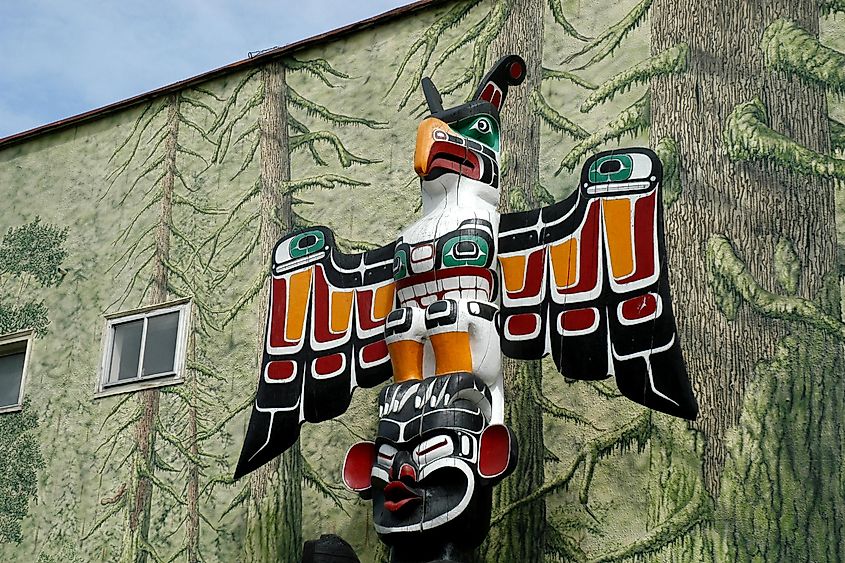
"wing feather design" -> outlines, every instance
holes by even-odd
[[[648,149],[634,148],[601,153],[588,159],[583,168],[579,188],[567,199],[539,210],[502,215],[498,243],[503,287],[500,321],[503,353],[515,359],[538,359],[550,353],[559,371],[570,379],[597,380],[614,375],[621,393],[636,402],[669,414],[694,420],[698,411],[681,353],[669,292],[661,196],[662,166],[656,155]]]
[[[288,449],[297,440],[302,422],[321,422],[346,412],[355,387],[374,387],[391,377],[391,368],[387,347],[384,341],[384,323],[395,302],[392,264],[395,243],[361,254],[344,254],[337,249],[332,231],[323,226],[282,238],[274,247],[271,271],[271,285],[261,371],[257,393],[239,462],[235,474],[237,478],[255,469]]]

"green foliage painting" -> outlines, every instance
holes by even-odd
[[[57,285],[62,281],[64,272],[60,265],[66,256],[63,246],[68,233],[67,228],[63,229],[41,223],[37,217],[33,222],[16,228],[10,227],[0,243],[0,319],[0,334],[5,334],[24,329],[32,329],[43,336],[49,322],[46,308],[43,302],[31,298],[34,290],[40,287],[45,288]]]
[[[0,543],[7,542],[19,543],[23,538],[21,531],[21,522],[27,515],[29,501],[36,496],[38,478],[37,471],[43,468],[44,464],[36,438],[32,431],[38,427],[38,421],[28,401],[20,412],[10,413],[0,419],[0,451],[2,455],[0,466],[1,476],[0,483]]]
[[[65,272],[60,266],[66,256],[64,245],[69,230],[42,223],[37,216],[34,221],[17,227],[10,227],[0,243],[0,335],[28,329],[35,331],[38,336],[46,336],[49,320],[44,302],[33,297],[40,289],[58,285],[62,280]],[[29,399],[25,399],[20,411],[0,415],[0,543],[20,543],[23,539],[21,525],[29,510],[29,503],[37,495],[38,471],[45,467],[37,436],[38,416]]]
[[[276,240],[295,229],[325,223],[347,251],[385,244],[416,219],[420,200],[412,173],[416,126],[425,107],[419,79],[432,75],[449,107],[467,99],[483,71],[504,53],[520,53],[529,65],[525,83],[510,95],[502,119],[502,211],[539,207],[572,193],[583,161],[598,150],[631,145],[651,146],[664,162],[667,256],[680,341],[702,413],[695,423],[679,422],[626,403],[610,382],[571,382],[541,363],[507,363],[508,419],[520,439],[521,466],[495,492],[492,530],[476,561],[827,562],[845,561],[845,493],[841,469],[845,452],[845,326],[842,313],[845,278],[845,6],[841,0],[722,0],[706,6],[694,0],[435,0],[386,21],[298,47],[260,55],[232,68],[109,113],[20,141],[0,141],[0,336],[29,328],[37,333],[22,411],[0,414],[0,561],[113,561],[132,563],[296,560],[303,541],[332,531],[351,543],[363,561],[387,560],[372,527],[371,507],[339,487],[339,466],[348,445],[374,435],[373,405],[378,391],[356,391],[349,413],[323,426],[305,426],[297,448],[238,483],[231,479],[258,376],[270,254]],[[190,300],[192,316],[181,383],[95,399],[105,315],[178,300]]]

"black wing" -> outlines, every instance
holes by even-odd
[[[550,352],[559,371],[572,379],[596,380],[615,375],[619,390],[627,397],[650,408],[692,420],[699,413],[682,356],[669,291],[661,194],[662,166],[655,153],[642,147],[603,152],[588,159],[582,170],[580,186],[568,199],[541,209],[501,216],[499,253],[503,282],[501,317],[502,350],[508,356],[520,359],[539,359]]]
[[[271,286],[259,384],[240,458],[235,473],[237,478],[261,466],[286,450],[298,439],[302,422],[321,422],[344,413],[350,404],[352,393],[356,387],[372,387],[386,381],[391,375],[391,366],[384,338],[384,322],[395,303],[392,266],[395,243],[364,253],[348,255],[337,250],[332,231],[323,226],[282,238],[274,248],[271,272]]]

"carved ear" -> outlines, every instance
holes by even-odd
[[[491,103],[499,110],[503,106],[509,87],[521,84],[526,75],[526,62],[518,55],[508,55],[499,60],[489,72],[482,79],[474,95],[474,99],[487,101]]]
[[[376,453],[376,448],[374,442],[364,441],[355,444],[348,450],[345,457],[342,471],[342,475],[345,486],[352,491],[364,496],[368,494],[371,487],[371,472],[375,461]]]
[[[507,476],[515,469],[517,461],[517,446],[515,437],[509,428],[504,425],[497,424],[488,426],[483,432],[480,439],[478,471],[480,476],[485,479],[499,480]]]

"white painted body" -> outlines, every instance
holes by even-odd
[[[491,286],[483,278],[465,276],[460,278],[439,277],[425,287],[415,286],[413,295],[405,291],[398,294],[400,306],[423,309],[437,299],[430,294],[445,292],[443,298],[456,300],[459,305],[458,327],[469,332],[474,374],[487,385],[493,395],[491,424],[503,424],[504,402],[499,335],[495,322],[468,313],[473,301],[488,303],[498,309],[498,296],[494,300]],[[401,232],[401,240],[410,244],[431,241],[458,229],[465,220],[479,219],[489,222],[492,227],[493,261],[490,268],[498,279],[498,263],[495,246],[498,237],[499,215],[498,209],[499,191],[485,183],[449,172],[433,180],[421,180],[423,217]],[[427,334],[418,336],[424,340],[423,377],[432,377],[435,372],[435,361],[432,347]]]

